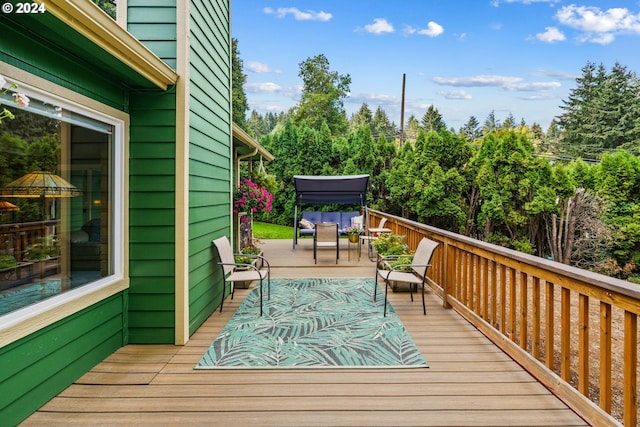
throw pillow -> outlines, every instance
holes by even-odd
[[[300,220],[300,227],[306,229],[312,229],[314,228],[314,224],[309,221],[308,220],[303,218],[303,219]]]

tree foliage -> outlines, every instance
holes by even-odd
[[[303,86],[300,103],[298,105],[295,117],[297,123],[306,122],[311,128],[318,129],[326,122],[333,135],[340,135],[346,132],[347,127],[346,114],[343,105],[344,98],[348,95],[352,77],[348,75],[342,75],[335,71],[331,71],[329,62],[325,55],[321,54],[307,59],[299,64],[299,76],[302,80]]]
[[[244,130],[248,130],[247,126],[246,113],[249,108],[247,98],[243,88],[247,78],[243,71],[243,62],[240,57],[240,53],[238,49],[238,40],[233,37],[232,42],[232,117],[233,121]]]
[[[519,121],[510,113],[501,121],[492,110],[482,124],[474,115],[456,132],[447,129],[441,114],[432,104],[421,119],[409,116],[401,146],[397,128],[379,105],[374,113],[366,102],[346,121],[342,102],[348,92],[350,77],[330,70],[327,58],[320,54],[299,64],[304,87],[300,104],[290,112],[262,116],[254,111],[247,122],[252,134],[261,136],[261,143],[275,155],[275,160],[267,165],[268,172],[276,176],[280,189],[275,195],[272,212],[264,215],[268,221],[291,225],[295,202],[292,177],[297,174],[314,175],[370,174],[369,206],[386,212],[530,253],[625,278],[640,271],[640,163],[637,156],[640,138],[639,87],[635,74],[616,64],[608,74],[603,66],[587,65],[563,108],[563,114],[551,123],[545,133],[536,122],[529,127],[523,118]],[[582,158],[599,158],[600,163],[587,163]]]
[[[432,105],[430,105],[422,118],[421,123],[423,129],[428,132],[431,131],[438,132],[446,130],[446,125],[440,112]]]
[[[640,81],[635,73],[629,71],[617,62],[608,73],[603,64],[597,65],[589,61],[582,70],[582,76],[576,79],[577,86],[571,91],[568,98],[561,107],[564,112],[557,118],[562,131],[558,152],[565,156],[592,159],[600,159],[603,152],[621,147],[638,153],[640,145]]]
[[[108,14],[111,18],[116,19],[116,14],[117,0],[91,0]]]

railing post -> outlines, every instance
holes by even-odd
[[[453,289],[454,284],[449,282],[454,280],[455,274],[454,276],[455,259],[454,252],[453,254],[454,247],[450,245],[445,241],[443,244],[443,259],[444,265],[442,281],[443,285],[443,308],[452,308],[448,301],[448,296],[451,288]]]

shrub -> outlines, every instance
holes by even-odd
[[[405,236],[402,236],[391,233],[382,233],[372,244],[378,254],[382,256],[399,255],[406,254],[408,250],[408,245],[404,241]]]
[[[17,261],[15,257],[8,255],[4,255],[0,256],[0,268],[9,268],[17,266]]]

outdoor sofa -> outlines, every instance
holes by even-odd
[[[338,230],[340,234],[346,234],[348,228],[357,223],[362,228],[362,221],[356,221],[361,215],[359,211],[343,212],[330,212],[308,211],[303,211],[298,230],[301,237],[314,235],[314,227],[316,223],[338,223]],[[352,223],[354,218],[357,219]]]

